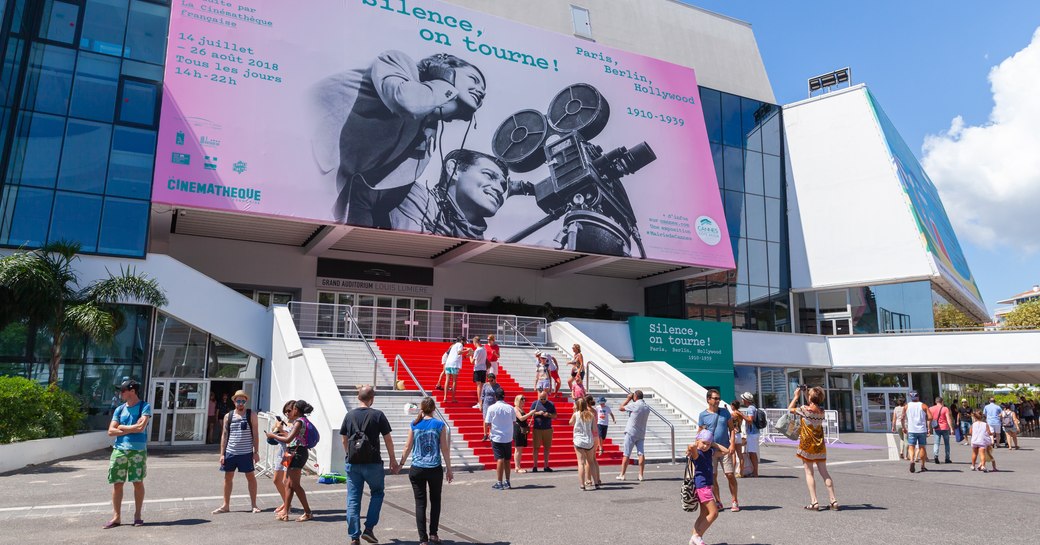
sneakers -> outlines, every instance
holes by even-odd
[[[500,490],[504,489],[504,483],[502,482],[497,482],[491,486],[491,488],[496,490]]]
[[[944,463],[949,464],[953,463],[950,458],[946,458]]]
[[[474,409],[479,409],[481,408],[480,404],[477,404],[472,407]]]
[[[350,541],[350,545],[360,545],[360,540],[358,539],[353,539]]]
[[[915,463],[913,462],[912,462],[909,467],[910,474],[911,473],[915,473],[916,469]]]
[[[639,474],[638,477],[638,481],[642,482],[644,480],[644,476],[641,474]]]
[[[920,470],[920,472],[925,472],[929,471],[922,463],[922,466]]]
[[[695,535],[692,535],[689,541],[689,545],[705,545],[705,543],[702,538],[698,535],[694,534]]]
[[[615,479],[620,481],[624,481],[626,480],[626,476],[623,474],[619,474],[615,476]]]
[[[509,481],[505,481],[503,484],[502,489],[506,490],[511,489],[511,485]]]
[[[740,512],[740,508],[737,501],[733,501],[731,505],[731,512]]]
[[[535,465],[531,471],[533,473],[539,472],[538,471],[538,467],[536,466]]]
[[[551,467],[547,466],[545,466],[544,469],[545,472],[552,472],[554,471]]]
[[[379,543],[379,541],[374,534],[372,529],[367,528],[362,532],[361,538],[370,543],[374,544]]]
[[[935,464],[939,464],[940,463],[939,458],[937,455],[935,455],[933,460]]]

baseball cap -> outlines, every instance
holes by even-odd
[[[542,353],[539,349],[539,351],[536,351],[534,354],[535,357],[538,357],[542,355]]]
[[[741,394],[741,399],[742,399],[749,402],[753,400],[753,394],[750,392],[743,392],[745,393]]]
[[[602,396],[598,399],[598,403],[604,403],[608,400],[604,397]]]
[[[119,390],[122,391],[132,390],[139,394],[140,392],[140,384],[136,381],[132,379],[127,379],[122,382],[119,386]]]

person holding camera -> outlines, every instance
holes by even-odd
[[[224,416],[221,444],[220,471],[224,472],[223,504],[210,513],[215,514],[227,513],[230,509],[230,500],[235,472],[243,473],[246,477],[252,512],[257,513],[262,511],[257,505],[257,482],[255,476],[255,463],[259,462],[259,437],[257,415],[247,408],[249,397],[245,390],[238,390],[231,396],[236,408]]]
[[[829,510],[837,511],[840,507],[836,499],[833,482],[826,466],[825,412],[821,405],[825,398],[825,391],[819,386],[811,388],[802,384],[788,406],[788,411],[800,419],[799,432],[799,446],[795,455],[802,460],[810,497],[810,504],[805,506],[805,510],[818,511],[819,509],[815,486],[814,465],[824,479],[830,501]],[[803,395],[807,400],[807,405],[796,406]]]
[[[390,227],[389,213],[399,204],[431,160],[436,134],[442,124],[458,120],[470,122],[483,103],[487,85],[483,74],[476,66],[454,55],[443,53],[434,54],[417,62],[401,51],[387,50],[378,55],[369,66],[350,70],[324,79],[314,87],[312,101],[315,108],[316,126],[312,145],[315,158],[322,174],[335,172],[339,194],[332,210],[336,221],[367,227]]]
[[[623,446],[621,471],[615,478],[622,481],[626,480],[626,473],[632,450],[636,451],[639,465],[638,480],[643,482],[645,466],[644,444],[646,427],[650,409],[643,399],[644,395],[640,389],[626,395],[625,401],[619,407],[619,411],[628,414],[628,421],[626,425]]]
[[[277,460],[279,461],[272,466],[272,480],[279,495],[283,500],[281,505],[275,509],[275,514],[277,519],[281,519],[288,516],[291,512],[291,506],[285,502],[286,494],[288,483],[286,467],[282,462],[286,457],[288,445],[273,438],[267,438],[268,443],[273,446],[278,445]],[[286,429],[287,421],[280,416],[276,414],[276,422],[272,428],[272,433],[276,435],[287,435]],[[289,413],[294,406],[294,400],[289,400],[283,406],[282,414],[287,418]]]
[[[533,467],[532,472],[538,472],[538,461],[539,447],[543,447],[544,461],[544,471],[549,472],[553,471],[549,464],[549,460],[553,437],[553,428],[552,421],[556,416],[556,409],[553,403],[548,400],[548,387],[538,391],[538,399],[532,403],[530,410],[533,415],[532,431],[533,453]]]

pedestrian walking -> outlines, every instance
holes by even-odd
[[[486,349],[481,343],[479,335],[472,338],[472,351],[471,358],[473,362],[473,380],[476,387],[476,404],[472,407],[475,409],[482,409],[482,400],[484,386],[487,381],[487,353]]]
[[[360,406],[349,411],[343,421],[340,431],[346,456],[347,491],[346,506],[346,518],[351,545],[359,545],[359,537],[370,543],[379,543],[373,531],[378,523],[385,492],[385,473],[378,443],[381,435],[385,446],[391,473],[399,472],[398,460],[395,456],[390,424],[382,412],[371,407],[374,402],[375,390],[371,385],[359,386],[357,398]],[[363,488],[367,484],[371,493],[363,532],[361,526],[360,513]]]
[[[576,457],[581,491],[587,490],[587,484],[591,483],[595,489],[599,489],[602,484],[594,456],[594,449],[597,445],[596,435],[593,431],[593,424],[595,420],[595,414],[588,405],[584,397],[575,400],[574,409],[569,421],[573,431],[573,441]]]
[[[286,495],[289,485],[289,480],[287,477],[287,466],[281,462],[286,459],[286,454],[289,444],[269,438],[267,443],[278,446],[278,453],[276,458],[278,462],[272,466],[272,480],[279,495],[283,501],[275,510],[276,518],[281,520],[283,513],[287,518],[291,511],[291,505],[285,503]],[[276,422],[272,428],[272,432],[276,435],[283,434],[287,435],[286,426],[290,424],[281,417],[284,416],[288,419],[290,410],[294,407],[294,401],[290,400],[283,405],[282,416],[278,416],[276,416]]]
[[[489,373],[486,378],[486,382],[483,386],[479,400],[482,413],[482,421],[486,416],[487,409],[496,402],[498,392],[504,392],[501,386],[497,381],[497,375],[493,373]],[[484,429],[483,441],[489,441],[489,424],[485,421],[483,425]]]
[[[444,370],[445,376],[445,400],[450,393],[452,403],[457,401],[456,396],[456,392],[458,385],[458,378],[461,371],[464,355],[467,350],[463,343],[463,338],[460,336],[450,348],[446,357]]]
[[[547,391],[551,390],[551,386],[550,373],[548,367],[548,362],[547,355],[540,351],[535,351],[536,365],[536,380],[534,389],[536,392]]]
[[[1007,437],[1007,445],[1009,450],[1019,450],[1018,439],[1018,435],[1020,427],[1020,418],[1007,402],[1002,405],[1002,412],[1000,413],[1001,425]]]
[[[302,472],[309,459],[309,451],[314,445],[316,435],[308,417],[313,411],[313,407],[303,399],[289,402],[286,414],[290,424],[288,432],[276,433],[266,432],[267,439],[272,439],[287,446],[282,463],[286,470],[283,503],[284,509],[276,518],[282,521],[288,521],[293,497],[298,497],[305,512],[295,520],[303,523],[314,518],[304,489],[301,482]]]
[[[972,450],[972,471],[978,471],[987,472],[985,465],[987,458],[992,462],[993,471],[997,471],[995,460],[992,454],[993,448],[996,438],[991,428],[986,421],[986,416],[980,411],[973,412],[973,423],[971,429],[970,439]]]
[[[600,446],[598,451],[598,455],[604,455],[603,442],[606,440],[610,422],[616,423],[616,419],[612,411],[608,405],[606,397],[600,397],[598,401],[597,411],[597,427],[600,439]]]
[[[819,405],[825,400],[825,391],[820,387],[809,388],[802,384],[788,407],[789,412],[800,418],[799,435],[799,446],[796,453],[803,463],[811,503],[804,508],[815,511],[819,510],[815,484],[814,465],[824,479],[830,502],[829,509],[836,511],[840,509],[835,493],[833,482],[826,466],[825,412]],[[809,404],[797,407],[797,403],[803,395]]]
[[[929,471],[926,467],[927,456],[926,452],[927,438],[931,435],[930,414],[926,405],[920,401],[918,392],[912,390],[909,395],[911,401],[907,403],[903,418],[908,440],[908,453],[911,463],[909,469],[911,473],[915,472],[917,459],[921,462],[921,472]]]
[[[223,494],[223,503],[210,514],[220,514],[229,512],[235,472],[245,474],[251,505],[251,512],[258,513],[262,511],[257,505],[257,481],[255,477],[255,463],[259,462],[259,435],[256,415],[247,406],[250,396],[243,390],[237,390],[232,397],[236,408],[224,417],[221,443],[220,470],[224,473]]]
[[[484,421],[490,425],[490,437],[494,458],[496,462],[496,483],[491,487],[497,490],[511,489],[510,478],[510,462],[512,458],[512,442],[514,434],[514,425],[516,418],[515,408],[504,402],[505,392],[499,389],[496,393],[496,402],[487,411]]]
[[[645,453],[644,446],[646,427],[650,409],[644,400],[644,394],[640,389],[626,395],[625,401],[619,406],[619,411],[628,414],[623,445],[621,471],[615,478],[622,481],[626,480],[626,473],[633,449],[636,451],[638,463],[638,480],[643,482],[645,467]]]
[[[744,413],[741,411],[742,403],[739,399],[730,404],[732,417],[730,423],[733,433],[733,447],[730,455],[733,459],[735,471],[735,477],[742,478],[746,465],[744,443],[745,439],[741,427],[745,420]]]
[[[443,481],[447,478],[448,484],[454,480],[450,456],[450,444],[448,434],[444,423],[432,416],[437,407],[433,397],[425,397],[420,404],[420,413],[411,424],[398,467],[399,471],[411,453],[411,461],[408,477],[412,488],[415,505],[415,518],[419,537],[420,545],[427,545],[431,542],[440,543],[438,535]],[[426,517],[427,499],[429,499],[430,512],[428,527]]]
[[[497,375],[499,374],[499,361],[501,353],[500,348],[496,341],[496,338],[493,334],[488,336],[488,342],[485,347],[487,352],[487,360],[490,371]]]
[[[571,359],[568,363],[571,367],[570,378],[568,381],[568,387],[573,391],[575,382],[584,383],[585,375],[585,363],[583,353],[582,355],[580,345],[576,344],[572,345],[573,355]]]
[[[1019,416],[1021,423],[1020,433],[1027,433],[1033,431],[1033,419],[1035,414],[1032,402],[1023,396],[1020,396],[1020,401],[1018,405],[1019,411]]]
[[[700,505],[698,517],[695,523],[689,543],[691,545],[704,545],[703,537],[708,529],[717,518],[719,513],[718,503],[712,489],[714,480],[713,441],[713,433],[708,430],[702,430],[697,433],[695,443],[688,445],[686,455],[692,462],[694,469],[694,493]]]
[[[1000,414],[1003,410],[995,401],[995,397],[990,397],[987,405],[983,407],[982,411],[986,418],[986,421],[994,435],[995,446],[999,446],[1000,442],[1000,438],[1003,432],[1001,424]]]
[[[707,394],[708,408],[699,415],[698,424],[698,431],[706,429],[712,432],[714,446],[713,455],[716,466],[721,465],[729,486],[732,500],[731,507],[731,512],[739,512],[738,488],[733,461],[731,456],[733,435],[730,423],[732,415],[726,407],[721,407],[721,396],[717,389],[708,389]],[[719,510],[724,509],[720,499],[717,468],[714,477],[713,493]]]
[[[754,404],[754,395],[750,392],[744,392],[741,396],[745,406],[744,414],[746,433],[746,452],[751,468],[751,473],[745,476],[758,477],[760,435],[761,436],[759,425],[766,426],[765,413]]]
[[[960,436],[961,434],[962,445],[966,446],[970,445],[971,438],[970,438],[973,419],[972,415],[973,411],[968,404],[967,399],[963,398],[960,401],[960,405],[957,409],[957,414]]]
[[[147,474],[147,435],[145,431],[152,414],[151,406],[140,398],[140,384],[133,380],[124,380],[119,387],[119,395],[123,402],[114,410],[107,433],[109,437],[114,437],[112,452],[110,456],[108,472],[108,483],[113,486],[112,495],[113,517],[102,527],[107,530],[121,525],[121,509],[125,481],[133,484],[135,509],[133,526],[144,526],[142,509],[145,493],[144,480]]]
[[[935,442],[933,446],[933,461],[939,465],[939,443],[945,441],[945,463],[952,463],[950,457],[950,438],[953,420],[950,413],[949,409],[944,405],[941,397],[936,397],[934,406],[929,409],[930,413],[930,418],[935,436]]]
[[[526,399],[523,394],[518,394],[514,399],[514,413],[516,420],[514,424],[513,446],[514,450],[514,463],[513,470],[518,473],[526,473],[527,471],[521,466],[521,461],[524,448],[528,446],[528,436],[530,432],[530,419],[534,412],[533,410],[524,414],[523,410]]]
[[[532,432],[533,452],[533,467],[532,472],[538,472],[539,447],[543,448],[544,471],[549,472],[553,471],[550,465],[550,454],[553,430],[552,421],[556,416],[556,409],[553,403],[548,400],[548,388],[539,391],[537,400],[533,402],[530,409],[533,414]]]
[[[895,436],[895,440],[900,459],[905,460],[907,456],[906,453],[907,445],[906,431],[904,425],[905,401],[901,396],[895,400],[896,405],[893,410],[892,417],[891,431]]]

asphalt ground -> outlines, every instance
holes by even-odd
[[[801,509],[809,501],[802,468],[791,446],[764,445],[760,479],[739,479],[740,513],[723,512],[704,538],[710,543],[747,544],[858,543],[963,543],[985,541],[1004,544],[1035,543],[1040,511],[1040,439],[1023,438],[1021,451],[999,450],[996,455],[999,473],[970,472],[968,447],[954,445],[953,464],[929,465],[930,472],[910,474],[906,462],[891,460],[885,436],[860,434],[843,439],[876,448],[829,448],[829,465],[843,510],[812,512]],[[211,516],[210,511],[220,504],[222,478],[213,452],[151,451],[143,527],[100,528],[111,516],[106,451],[0,476],[0,544],[108,544],[114,541],[156,544],[211,543],[267,543],[277,540],[299,543],[347,543],[344,513],[345,485],[317,485],[312,478],[305,483],[316,519],[303,523],[276,521],[271,510],[280,502],[269,479],[261,478],[259,502],[266,512],[250,514],[244,478],[237,477],[231,513]],[[454,484],[445,486],[440,536],[446,543],[549,545],[557,543],[687,543],[696,515],[681,511],[679,492],[682,465],[659,464],[648,466],[644,483],[636,481],[633,467],[624,483],[614,479],[616,468],[606,469],[602,490],[582,492],[575,471],[513,475],[511,491],[492,490],[494,472],[458,473]],[[417,543],[412,496],[406,475],[388,476],[386,498],[376,533],[382,543]],[[132,505],[124,506],[123,521],[132,521]],[[828,495],[818,477],[818,496],[824,501]],[[729,505],[729,494],[723,483],[723,501]]]

